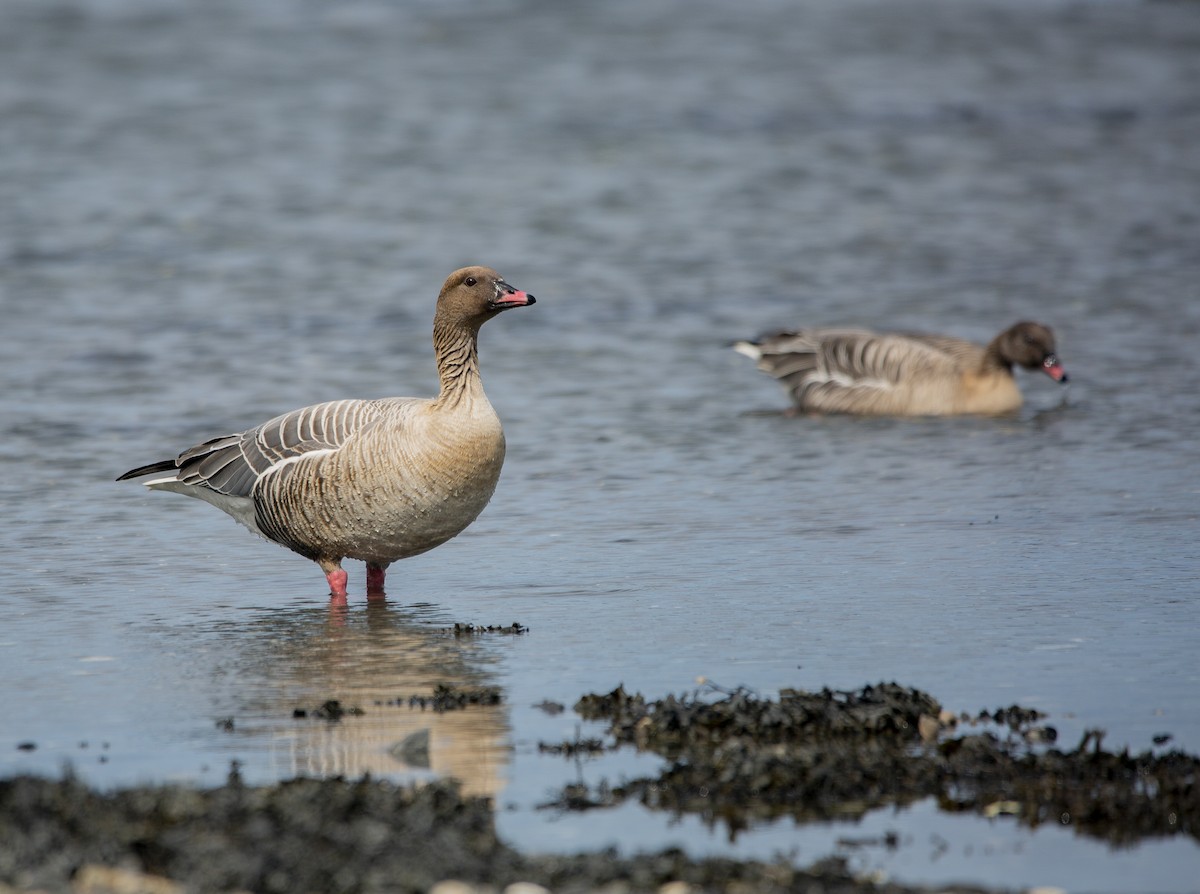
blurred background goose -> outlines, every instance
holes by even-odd
[[[146,482],[150,489],[178,492],[210,502],[254,531],[318,563],[328,579],[332,600],[345,602],[347,575],[340,562],[349,557],[367,562],[367,596],[381,597],[388,564],[430,550],[460,533],[480,514],[494,492],[506,451],[501,423],[484,393],[478,367],[477,338],[481,325],[504,310],[535,304],[535,297],[508,285],[493,269],[478,266],[459,269],[446,279],[437,301],[432,331],[441,390],[434,399],[396,398],[333,401],[292,411],[244,432],[215,438],[184,451],[178,457],[135,468],[116,480],[163,472],[171,474]]]
[[[1000,333],[986,346],[948,336],[880,332],[847,328],[817,328],[778,332],[752,341],[736,341],[733,349],[755,360],[759,369],[776,378],[789,392],[796,411],[874,415],[1003,414],[1017,410],[1023,401],[1013,373],[1014,365],[1043,372],[1060,383],[1069,379],[1057,356],[1053,332],[1041,323],[1022,321]]]

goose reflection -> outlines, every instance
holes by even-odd
[[[501,640],[495,637],[462,637],[422,613],[419,606],[394,606],[383,600],[373,600],[364,607],[333,606],[276,612],[223,633],[238,639],[236,667],[239,701],[234,732],[243,748],[249,739],[267,750],[272,770],[279,778],[301,775],[360,777],[365,774],[404,781],[438,776],[459,779],[465,793],[494,797],[504,786],[509,758],[509,722],[503,704],[471,704],[459,709],[442,711],[409,705],[414,696],[428,699],[439,685],[470,691],[491,686]]]

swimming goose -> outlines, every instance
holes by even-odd
[[[875,332],[861,329],[819,328],[780,332],[752,341],[735,342],[734,349],[756,361],[759,369],[778,379],[791,395],[795,411],[883,415],[1003,414],[1020,408],[1022,398],[1014,378],[1013,365],[1043,372],[1063,384],[1069,379],[1056,354],[1054,337],[1049,327],[1033,322],[1020,322],[999,334],[986,346],[947,336]]]
[[[486,397],[478,369],[477,337],[481,325],[504,310],[535,304],[535,297],[508,284],[492,269],[478,266],[459,269],[447,278],[438,298],[432,331],[441,390],[435,399],[399,398],[333,401],[295,410],[241,433],[218,437],[183,451],[178,457],[135,468],[116,480],[163,472],[171,474],[145,482],[150,489],[171,491],[206,500],[258,533],[318,563],[328,580],[332,601],[345,602],[347,574],[340,565],[345,557],[367,562],[367,597],[382,597],[386,569],[392,562],[428,551],[462,532],[484,509],[496,487],[506,448],[500,420]]]

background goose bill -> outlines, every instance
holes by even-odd
[[[1042,368],[1045,373],[1053,379],[1061,383],[1065,383],[1069,381],[1069,377],[1060,360],[1053,353],[1045,357],[1042,364]]]

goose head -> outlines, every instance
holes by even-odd
[[[472,266],[457,270],[446,279],[438,299],[436,317],[444,325],[471,330],[476,330],[488,319],[507,309],[535,304],[535,297],[510,285],[493,269],[482,266]]]
[[[1068,375],[1056,353],[1055,338],[1050,328],[1035,322],[1024,321],[1015,324],[998,337],[998,347],[1001,358],[1010,364],[1016,364],[1033,371],[1040,370],[1056,381],[1064,383],[1068,381]]]

